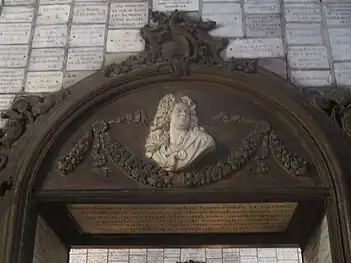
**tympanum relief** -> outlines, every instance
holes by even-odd
[[[113,177],[113,166],[120,170],[127,176],[145,185],[158,188],[173,188],[196,187],[217,182],[235,175],[250,163],[254,163],[255,168],[252,172],[258,175],[268,174],[271,168],[267,161],[270,158],[274,159],[279,166],[293,176],[300,176],[307,173],[308,164],[303,158],[288,150],[273,128],[266,120],[252,120],[241,115],[222,112],[217,113],[209,117],[213,125],[223,124],[230,129],[237,125],[250,125],[256,128],[241,140],[240,145],[235,146],[225,157],[216,154],[217,148],[216,139],[201,126],[201,122],[196,113],[196,107],[200,107],[187,95],[167,94],[155,106],[154,115],[148,116],[145,110],[140,109],[133,113],[120,116],[114,120],[99,120],[94,122],[91,129],[84,134],[72,150],[57,161],[56,168],[62,175],[66,175],[74,171],[90,151],[93,161],[92,168],[95,173]],[[117,125],[127,125],[134,124],[146,126],[144,151],[136,154],[131,151],[114,136],[111,127]],[[214,161],[198,162],[211,152],[215,155]]]
[[[172,94],[167,94],[160,102],[148,135],[145,146],[145,154],[147,158],[151,159],[166,171],[178,171],[187,167],[204,154],[215,149],[215,140],[205,131],[203,127],[199,126],[199,121],[196,115],[195,104],[188,96],[182,96],[178,99]]]

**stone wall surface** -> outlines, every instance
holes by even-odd
[[[53,231],[41,217],[38,218],[36,233],[33,257],[33,263],[66,263],[69,257],[68,250],[66,247],[56,235]]]
[[[319,262],[328,263],[332,263],[331,251],[329,235],[328,228],[327,217],[325,217],[320,225],[310,240],[310,241],[306,247],[303,254],[304,263],[321,263]]]

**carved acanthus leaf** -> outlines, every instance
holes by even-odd
[[[339,126],[347,135],[351,137],[351,95],[350,91],[345,89],[339,88],[332,88],[321,94],[314,93],[311,97],[311,101],[313,105],[322,110],[330,116]]]
[[[254,121],[248,120],[240,115],[227,115],[222,113],[215,117],[214,121],[218,123],[233,124],[255,124],[255,130],[242,140],[241,145],[231,152],[223,159],[219,159],[211,163],[200,169],[190,169],[186,171],[175,172],[164,170],[154,163],[147,162],[140,158],[134,155],[117,140],[111,136],[109,129],[111,125],[116,124],[116,121],[97,121],[93,124],[92,129],[93,144],[91,153],[93,160],[93,171],[108,176],[109,172],[108,162],[111,162],[122,170],[126,175],[130,176],[135,180],[146,185],[159,188],[195,187],[216,182],[220,180],[225,179],[239,171],[254,158],[258,174],[268,173],[269,169],[265,162],[270,153],[278,164],[289,173],[294,176],[304,175],[307,171],[307,162],[295,154],[288,151],[284,146],[283,142],[277,137],[275,132],[267,122],[263,121]],[[88,149],[89,148],[79,146],[81,141],[86,139],[84,135],[71,152],[57,162],[57,168],[60,173],[65,175],[75,169],[79,163],[83,161],[82,154],[78,154],[75,149],[80,148]]]
[[[0,171],[2,171],[6,166],[8,159],[9,154],[14,143],[21,137],[30,124],[31,126],[39,116],[47,113],[54,105],[58,103],[68,94],[67,90],[55,93],[53,93],[47,96],[37,96],[33,95],[29,96],[22,96],[15,99],[11,107],[8,111],[1,114],[1,118],[6,119],[6,123],[4,128],[0,129]]]
[[[256,60],[252,59],[238,59],[232,58],[225,62],[221,57],[221,54],[228,44],[229,40],[225,38],[220,38],[209,35],[209,31],[214,30],[217,24],[213,21],[204,21],[194,20],[182,12],[174,11],[169,16],[160,12],[151,12],[151,19],[155,25],[148,24],[141,29],[141,36],[145,41],[145,50],[141,52],[137,55],[128,57],[125,61],[119,64],[111,64],[105,68],[105,76],[109,77],[123,74],[153,65],[167,64],[170,67],[173,77],[177,78],[188,74],[188,64],[195,63],[213,66],[226,67],[231,70],[240,70],[246,72],[256,72]]]

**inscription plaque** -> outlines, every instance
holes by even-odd
[[[10,45],[11,44],[25,44],[29,43],[31,30],[32,25],[29,23],[9,23],[4,24],[0,24],[0,43],[1,45],[6,44]]]
[[[180,258],[181,251],[179,250],[181,249],[174,249],[168,248],[170,249],[164,249],[164,257],[167,258]]]
[[[33,19],[34,15],[34,8],[32,7],[26,7],[20,6],[12,7],[8,7],[4,6],[1,12],[0,21],[1,22],[19,22],[19,23],[23,22],[27,22],[31,23]]]
[[[69,41],[69,45],[72,47],[89,46],[104,46],[105,32],[105,25],[97,24],[99,25],[72,25],[70,33]]]
[[[201,2],[240,2],[240,0],[204,0]]]
[[[123,261],[128,262],[129,256],[129,249],[109,249],[109,257],[108,257],[110,261],[123,262]]]
[[[142,2],[138,3],[111,3],[110,9],[109,28],[140,28],[148,23],[148,15],[149,11],[147,2]]]
[[[191,260],[197,261],[204,262],[206,261],[206,257],[205,250],[204,248],[197,249],[193,249],[183,248],[182,250],[181,257],[181,261],[183,262]]]
[[[50,4],[68,4],[72,3],[73,0],[39,0],[39,1],[41,5]]]
[[[317,3],[324,2],[327,0],[283,0],[285,4],[286,3]],[[335,1],[335,0],[331,0],[331,1]],[[341,1],[339,0],[337,0],[337,1]]]
[[[246,16],[246,35],[249,37],[280,37],[281,35],[281,18],[279,14],[275,14],[277,15],[250,15]]]
[[[27,5],[34,4],[36,0],[4,0],[4,5],[10,6],[13,5]]]
[[[102,252],[98,252],[94,251],[96,253],[88,253],[87,258],[87,262],[102,263],[106,263],[108,259],[107,258],[107,251],[103,253]],[[141,263],[140,261],[139,263]]]
[[[285,18],[287,22],[317,22],[321,21],[321,16],[320,5],[317,3],[301,3],[299,4],[285,4],[284,8],[285,14]]]
[[[280,232],[285,231],[297,206],[297,203],[249,203],[245,204],[159,204],[93,205],[84,205],[78,204],[69,205],[69,211],[76,220],[84,232],[91,233],[210,233],[233,232],[253,233],[254,232]]]
[[[152,4],[154,12],[155,11],[161,11],[163,12],[168,11],[172,11],[176,10],[181,11],[199,11],[199,0],[153,0]]]
[[[266,39],[250,39],[232,40],[229,44],[226,49],[226,57],[228,58],[232,57],[239,58],[246,58],[269,57],[284,57],[284,51],[282,39],[278,38],[268,38]]]
[[[243,35],[242,14],[241,5],[237,3],[222,3],[219,5],[216,3],[203,3],[202,12],[202,18],[204,21],[209,20],[216,21],[218,28],[211,31],[212,35],[223,37],[242,37]]]
[[[65,72],[63,79],[63,88],[67,88],[75,84],[89,76],[96,72],[94,71],[78,71],[76,72]]]
[[[290,44],[322,44],[322,38],[321,25],[319,24],[315,24],[311,23],[307,24],[301,24],[289,23],[287,24],[286,25],[286,39],[289,45]]]
[[[222,257],[222,249],[220,248],[206,248],[206,258],[209,259],[221,259]]]
[[[3,93],[18,93],[22,91],[22,88],[25,74],[24,69],[0,69],[0,92]],[[1,59],[1,54],[0,57]]]
[[[32,47],[36,48],[49,47],[65,47],[67,41],[68,35],[68,30],[67,25],[52,25],[50,26],[38,26],[35,28]]]
[[[330,26],[351,26],[351,3],[343,3],[345,4],[337,3],[339,4],[333,3],[335,4],[328,4],[324,6],[325,15],[327,23]]]
[[[70,5],[40,5],[38,9],[37,19],[36,23],[39,24],[46,24],[44,25],[53,24],[64,24],[68,22],[68,20],[70,13]]]
[[[28,92],[53,92],[61,89],[62,85],[62,79],[63,73],[60,71],[55,71],[50,72],[29,72],[27,73],[27,77],[25,91]]]
[[[331,28],[328,30],[329,34],[332,52],[333,59],[336,60],[342,61],[343,60],[351,60],[351,28]]]
[[[159,263],[163,263],[163,249],[148,249],[147,252],[147,261],[150,262]]]
[[[103,55],[104,49],[102,46],[101,48],[97,47],[98,48],[73,48],[69,49],[68,54],[67,66],[67,70],[71,71],[78,70],[97,70],[101,69],[103,61]]]
[[[69,262],[72,263],[86,263],[87,261],[87,255],[85,254],[72,254],[72,250],[70,253]]]
[[[12,94],[2,94],[0,97],[0,110],[8,110],[10,107],[12,103],[15,98],[16,95]],[[1,70],[0,73],[1,75]]]
[[[106,46],[107,52],[136,52],[144,50],[145,41],[141,38],[140,33],[140,31],[136,29],[131,29],[127,30],[109,30],[108,32],[107,47]]]
[[[1,45],[0,48],[0,67],[14,68],[21,67],[25,67],[27,63],[28,57],[28,46],[26,45]]]
[[[298,71],[292,71],[291,74],[291,79],[294,84],[299,87],[315,87],[330,86],[332,83],[332,76],[330,71],[328,70],[316,70],[308,71],[304,70],[302,71],[296,70]]]
[[[245,0],[244,3],[244,7],[245,13],[260,14],[266,14],[280,13],[280,0]]]
[[[88,3],[93,2],[95,2],[93,3],[98,2],[108,2],[108,0],[75,0],[76,3],[85,2],[90,2]]]
[[[327,51],[326,47],[320,46],[289,46],[288,49],[288,62],[291,68],[306,69],[314,69],[312,68],[320,69],[324,68],[325,69],[330,68],[329,63],[327,55]]]
[[[344,63],[338,63],[334,64],[334,68],[336,80],[337,85],[340,86],[351,86],[351,62],[346,62]]]
[[[63,48],[52,48],[50,49],[34,49],[32,50],[30,59],[29,68],[30,71],[51,70],[61,70],[63,67],[64,58],[64,54],[65,52]]]
[[[82,4],[77,4],[74,6],[73,15],[73,23],[106,23],[108,11],[108,4],[102,3],[100,4],[88,4],[90,5]]]

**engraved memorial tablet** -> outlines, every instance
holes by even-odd
[[[202,155],[215,149],[215,143],[212,137],[206,133],[204,129],[199,126],[195,110],[195,104],[189,97],[183,96],[178,99],[172,94],[167,94],[160,102],[147,138],[145,148],[146,157],[152,159],[165,170],[172,171],[180,170],[185,168],[191,164]]]

